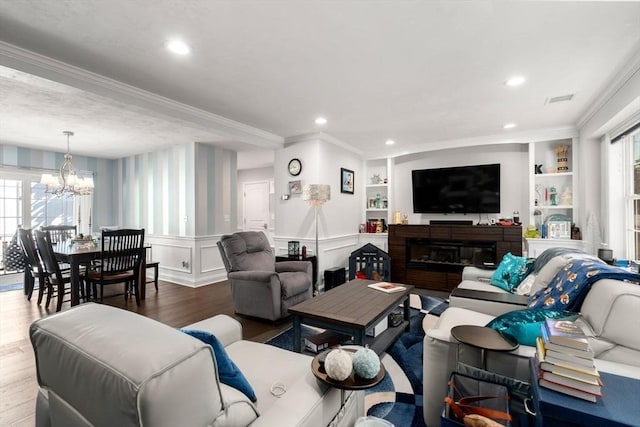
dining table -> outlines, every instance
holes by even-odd
[[[71,307],[80,304],[80,285],[81,281],[80,266],[91,263],[91,261],[102,257],[102,247],[93,243],[79,243],[68,240],[66,241],[53,244],[53,248],[57,261],[69,264],[70,268],[71,300]],[[139,287],[140,299],[144,300],[146,296],[146,256],[144,256],[142,262],[140,270]],[[146,254],[146,250],[142,252]]]

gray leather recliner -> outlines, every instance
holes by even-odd
[[[313,288],[312,279],[312,264],[308,261],[288,261],[276,262],[267,237],[262,232],[248,231],[223,236],[217,243],[227,272],[236,313],[265,319],[273,321],[286,317],[288,313],[288,308],[312,297]]]

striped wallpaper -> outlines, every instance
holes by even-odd
[[[167,236],[199,237],[223,233],[235,227],[236,209],[237,153],[202,143],[190,143],[148,153],[119,159],[117,168],[121,183],[119,196],[122,201],[122,212],[121,223],[146,228],[148,234]]]
[[[147,234],[160,236],[198,237],[225,233],[236,229],[237,215],[237,152],[202,143],[190,143],[148,153],[113,160],[73,155],[75,169],[94,171],[95,188],[93,202],[93,218],[94,230],[103,225],[118,225],[137,228],[145,228]],[[64,160],[64,154],[0,144],[0,164],[9,170],[31,169],[38,175],[45,169],[56,170]]]

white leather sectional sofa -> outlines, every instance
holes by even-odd
[[[215,334],[225,347],[227,353],[247,379],[257,395],[257,403],[253,404],[244,394],[218,381],[216,359],[210,346],[173,328],[134,313],[107,306],[88,303],[34,322],[30,329],[31,341],[35,351],[39,389],[36,411],[36,426],[150,426],[154,427],[223,426],[352,426],[359,415],[363,414],[363,392],[346,392],[343,406],[340,390],[319,383],[311,371],[311,357],[259,343],[242,340],[241,324],[229,316],[219,315],[187,327],[191,329],[204,330]]]
[[[589,337],[590,344],[595,353],[595,365],[601,371],[640,379],[640,285],[618,280],[602,279],[593,284],[582,305],[580,315],[577,321]],[[502,312],[511,311],[498,309],[492,314],[452,305],[440,316],[434,326],[425,331],[423,363],[424,377],[423,387],[424,407],[424,416],[427,426],[439,425],[443,399],[447,381],[451,372],[456,370],[459,362],[474,366],[480,366],[480,350],[457,342],[451,335],[450,331],[456,325],[473,325],[484,326]],[[530,382],[529,359],[535,355],[535,348],[523,345],[511,352],[496,352],[488,351],[486,355],[486,370],[523,381]],[[479,309],[488,307],[482,303]],[[513,307],[510,309],[521,309],[526,307]]]

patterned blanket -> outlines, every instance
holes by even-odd
[[[559,271],[546,288],[540,290],[528,298],[528,308],[551,308],[578,312],[592,284],[602,279],[610,279],[623,280],[640,284],[640,275],[615,266],[611,266],[595,259],[575,259],[570,261]]]

